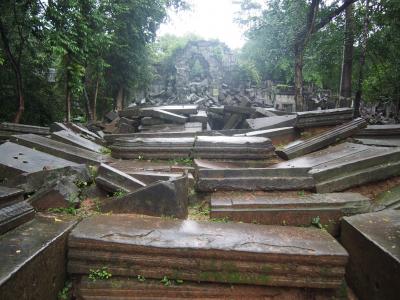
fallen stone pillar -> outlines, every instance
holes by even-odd
[[[155,117],[157,118],[166,120],[174,123],[183,124],[187,122],[188,118],[182,115],[181,115],[174,113],[168,112],[168,111],[157,108],[144,108],[140,110],[140,115],[144,117]]]
[[[26,201],[20,201],[0,208],[0,235],[1,235],[14,228],[33,219],[35,213],[33,207]]]
[[[358,130],[367,126],[367,122],[363,118],[358,118],[350,122],[334,128],[325,132],[321,134],[291,146],[290,145],[286,147],[282,150],[277,150],[276,153],[282,158],[286,160],[298,157],[323,148],[355,134]]]
[[[347,257],[347,253],[334,238],[324,231],[316,229],[293,227],[257,225],[251,224],[198,222],[190,220],[167,220],[160,218],[153,218],[123,215],[100,215],[87,218],[78,224],[69,237],[68,270],[73,277],[88,275],[92,269],[100,269],[105,266],[113,277],[136,277],[140,275],[148,279],[161,279],[165,277],[188,281],[287,287],[331,289],[337,288],[342,284]]]
[[[270,225],[305,226],[320,226],[334,236],[339,236],[340,219],[345,216],[369,212],[370,202],[368,198],[356,193],[335,193],[303,195],[303,196],[282,197],[271,195],[267,193],[233,192],[220,192],[211,194],[211,205],[210,218],[225,218],[229,220],[250,223]]]
[[[360,299],[381,299],[394,300],[399,298],[400,290],[399,281],[400,283],[400,211],[396,210],[385,210],[380,212],[358,215],[350,217],[345,217],[342,222],[341,231],[341,242],[349,253],[349,262],[346,269],[346,281]]]

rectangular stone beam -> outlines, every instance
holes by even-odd
[[[353,108],[337,108],[335,109],[319,110],[299,112],[295,113],[297,117],[295,127],[300,128],[305,128],[325,126],[333,126],[341,124],[350,121],[353,117]]]
[[[13,123],[4,122],[0,124],[0,130],[9,131],[19,133],[31,133],[35,134],[46,135],[50,134],[50,130],[49,127],[44,127],[29,125]]]
[[[98,153],[102,153],[103,146],[100,145],[88,139],[82,137],[78,134],[75,133],[70,130],[60,130],[62,131],[57,131],[52,133],[51,136],[52,139],[57,141],[77,147]]]
[[[286,160],[292,159],[326,147],[341,140],[349,137],[355,134],[359,130],[367,126],[367,122],[363,118],[358,118],[347,123],[334,128],[320,134],[316,136],[291,146],[290,145],[281,150],[277,150],[276,153],[282,158]]]
[[[107,266],[108,271],[115,277],[134,277],[138,275],[159,280],[165,276],[169,278],[178,278],[185,281],[207,282],[269,286],[330,289],[339,287],[342,283],[348,254],[333,237],[323,230],[284,226],[274,226],[232,223],[198,222],[191,220],[172,220],[124,215],[99,215],[84,219],[72,232],[69,239],[68,270],[71,276],[88,275],[91,270]]]
[[[154,117],[162,119],[173,122],[174,123],[183,124],[187,122],[188,118],[182,115],[181,115],[174,113],[168,112],[168,111],[157,108],[144,108],[140,110],[140,115],[144,117]]]

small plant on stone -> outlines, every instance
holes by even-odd
[[[127,193],[126,191],[122,190],[118,190],[113,193],[113,197],[117,197],[117,198],[125,196]]]
[[[71,287],[72,287],[72,283],[68,281],[65,284],[64,288],[60,291],[59,290],[58,296],[58,300],[67,300],[69,299],[69,295]]]
[[[316,227],[320,229],[323,229],[323,226],[320,222],[320,218],[321,217],[317,216],[313,218],[312,217],[311,224],[311,225]]]
[[[140,275],[137,275],[137,280],[140,282],[144,282],[146,280],[144,276]]]
[[[97,270],[90,269],[89,278],[91,280],[94,282],[97,280],[106,280],[112,277],[112,275],[111,273],[107,271],[107,267],[102,267],[101,269],[97,269]]]
[[[298,193],[298,196],[302,197],[305,196],[305,192],[302,190],[303,191],[298,191],[297,195]]]
[[[63,208],[65,207],[55,208],[49,208],[48,211],[53,213],[57,213],[73,215],[77,215],[78,211],[78,209],[73,206],[69,206],[71,207]]]
[[[184,281],[180,279],[178,279],[174,282],[177,282],[175,283],[179,285],[184,283]]]
[[[100,150],[100,152],[104,155],[110,155],[111,153],[111,149],[110,149],[106,147],[102,147]]]
[[[164,286],[168,286],[172,285],[172,283],[170,279],[169,280],[167,276],[164,276],[163,279],[160,280],[160,281]]]

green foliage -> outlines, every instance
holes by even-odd
[[[170,281],[167,276],[164,276],[160,281],[164,286],[168,286],[172,285],[171,279]]]
[[[140,282],[144,282],[146,280],[144,276],[140,275],[137,275],[137,280]]]
[[[100,268],[102,269],[95,269],[97,270],[91,269],[90,268],[89,279],[92,280],[94,282],[97,280],[106,280],[112,277],[112,274],[106,270],[109,268],[105,267]]]
[[[111,149],[106,147],[102,147],[101,150],[100,150],[103,155],[110,155],[111,153]]]
[[[68,281],[65,284],[65,285],[61,291],[59,291],[58,296],[58,300],[67,300],[69,299],[70,291],[72,287],[72,283]]]
[[[49,208],[48,211],[54,213],[68,214],[71,215],[76,216],[78,213],[78,209],[74,206],[70,206],[66,208]]]
[[[117,198],[125,196],[127,193],[126,191],[122,190],[118,190],[113,193],[113,197],[117,197]]]

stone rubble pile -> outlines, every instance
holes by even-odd
[[[45,127],[4,123],[0,125],[0,249],[4,258],[0,267],[0,299],[25,299],[23,295],[32,295],[31,299],[56,299],[68,275],[74,284],[71,292],[78,299],[176,299],[183,298],[277,299],[330,299],[337,296],[344,282],[362,299],[395,299],[399,295],[400,257],[400,186],[395,187],[400,175],[400,128],[396,125],[370,126],[362,119],[352,120],[351,109],[333,109],[293,114],[258,106],[241,94],[230,100],[227,93],[216,102],[199,104],[193,95],[193,104],[137,106],[106,114],[103,121],[89,124],[55,123]],[[366,197],[363,192],[370,184],[388,190],[375,198]],[[204,221],[195,221],[193,211],[202,199],[210,206],[209,212],[199,211]],[[67,216],[59,212],[73,212],[90,204],[95,215]]]

